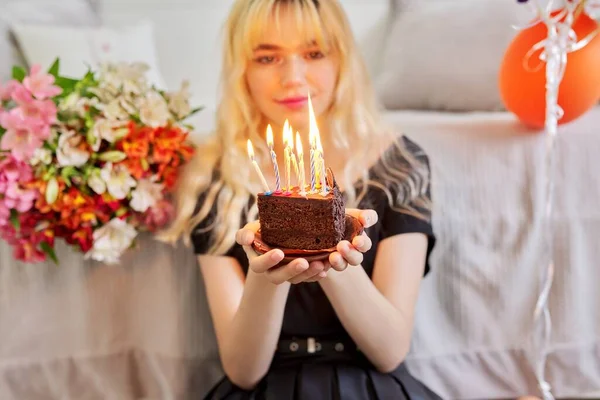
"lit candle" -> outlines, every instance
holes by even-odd
[[[315,138],[316,142],[315,149],[316,147],[315,158],[315,168],[316,184],[317,190],[322,188],[322,170],[324,169],[323,156],[322,152],[323,152],[318,130]]]
[[[310,143],[310,163],[311,185],[311,192],[315,192],[316,190],[315,164],[315,141],[314,136],[311,135],[309,139]]]
[[[316,188],[315,162],[316,142],[318,134],[318,127],[316,123],[316,119],[312,105],[310,94],[308,95],[309,115],[309,130],[310,152],[310,160],[311,182],[311,192],[315,192]]]
[[[319,160],[319,167],[321,190],[321,195],[325,196],[326,194],[327,196],[326,176],[325,165],[324,159],[323,150],[320,140],[317,141]]]
[[[301,185],[301,181],[300,177],[299,168],[296,155],[294,152],[294,137],[293,132],[291,126],[288,134],[289,154],[291,155],[291,159],[294,170],[296,177],[298,187],[299,186]]]
[[[286,119],[284,124],[283,131],[284,154],[284,158],[286,177],[286,191],[291,193],[291,173],[290,162],[291,154],[288,142],[289,138],[289,123],[287,119]]]
[[[276,157],[276,153],[274,151],[273,132],[270,123],[267,127],[267,143],[270,150],[271,159],[274,167],[276,182],[276,193],[281,191],[279,171]]]
[[[303,149],[299,133],[296,133],[296,149],[299,162],[299,179],[300,195],[306,196],[305,186],[306,188],[305,175],[303,155]]]
[[[250,140],[251,139],[248,139],[247,144],[248,156],[249,154],[250,159],[253,164],[255,169],[261,180],[264,189],[266,194],[270,194],[270,189],[254,157],[254,153],[252,144]]]

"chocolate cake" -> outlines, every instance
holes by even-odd
[[[299,187],[294,187],[290,193],[281,192],[268,194],[258,193],[258,210],[262,240],[271,246],[282,248],[310,250],[320,250],[334,247],[344,238],[345,228],[345,205],[340,191],[330,170],[327,169],[327,180],[328,192],[324,197],[320,192],[301,195]]]

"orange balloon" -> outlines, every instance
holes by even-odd
[[[544,23],[539,23],[534,26],[524,30],[517,34],[506,51],[500,68],[499,79],[499,89],[502,100],[506,108],[513,113],[525,124],[534,128],[543,128],[545,123],[546,91],[545,86],[546,82],[545,69],[546,63],[539,59],[542,50],[532,52],[526,64],[525,59],[527,54],[534,45],[547,38],[547,28]],[[579,117],[600,101],[600,32],[584,47],[567,55],[567,62],[564,76],[559,86],[558,97],[558,103],[564,111],[563,117],[557,121],[561,124],[567,123]],[[582,12],[572,26],[577,35],[577,39],[581,40],[598,28],[598,23]]]

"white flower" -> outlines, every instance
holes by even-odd
[[[191,108],[189,102],[190,95],[189,90],[189,81],[184,81],[181,88],[179,92],[172,93],[168,95],[169,102],[168,104],[169,108],[173,114],[175,114],[178,118],[182,118],[186,116],[191,113]]]
[[[122,108],[130,114],[137,114],[138,112],[137,108],[135,106],[135,99],[130,96],[121,96],[120,99],[120,104]]]
[[[93,232],[93,246],[85,255],[86,259],[91,258],[97,261],[109,264],[115,264],[119,262],[119,259],[123,252],[129,248],[137,234],[135,228],[119,218],[114,218],[106,224]]]
[[[167,104],[163,97],[159,94],[155,92],[149,92],[147,96],[141,99],[139,106],[140,114],[140,120],[145,124],[152,127],[158,127],[166,125],[171,115]]]
[[[109,103],[116,98],[119,94],[118,89],[111,85],[105,82],[101,82],[99,87],[91,88],[88,89],[89,92],[95,94],[100,100],[100,102],[105,104]]]
[[[114,169],[111,161],[105,164],[100,173],[101,177],[105,183],[108,191],[111,196],[118,200],[123,199],[128,195],[131,189],[136,186],[136,180],[131,176],[126,168],[118,165]]]
[[[130,202],[131,207],[136,211],[141,212],[145,212],[149,208],[154,206],[162,197],[162,193],[163,185],[155,183],[155,180],[143,179],[137,183],[137,187],[132,193],[132,199]]]
[[[103,65],[101,72],[101,84],[105,84],[113,87],[120,88],[124,93],[140,94],[146,91],[148,87],[145,74],[149,70],[149,66],[144,63],[122,63],[112,64],[113,63]]]
[[[101,141],[103,139],[110,143],[113,143],[118,140],[124,137],[128,133],[128,129],[125,127],[127,122],[119,121],[113,121],[106,119],[101,118],[101,119],[96,120],[92,129],[92,134],[95,140],[95,141],[92,147],[94,151],[98,151],[100,147]]]
[[[86,150],[82,150],[77,147],[83,139],[83,137],[75,132],[70,130],[61,130],[58,142],[58,147],[56,151],[57,159],[60,166],[74,166],[78,167],[84,165],[89,159],[90,155]]]
[[[79,94],[77,92],[73,92],[61,101],[59,102],[58,107],[59,110],[64,112],[65,111],[74,111],[74,110],[78,103],[81,98]]]
[[[104,114],[106,118],[113,121],[118,120],[124,120],[129,119],[130,116],[128,112],[122,107],[121,102],[119,98],[115,98],[103,107]]]
[[[50,150],[43,148],[37,148],[34,152],[30,161],[31,166],[35,166],[41,163],[45,165],[49,165],[52,161],[52,154]]]
[[[106,192],[106,184],[102,178],[100,172],[100,170],[96,169],[94,169],[89,178],[87,183],[90,188],[96,193],[100,195]]]

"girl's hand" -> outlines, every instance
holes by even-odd
[[[333,252],[325,262],[318,261],[311,263],[311,267],[315,266],[318,269],[321,263],[326,272],[330,267],[338,271],[342,271],[346,269],[348,265],[357,266],[361,264],[363,260],[363,254],[370,250],[372,246],[372,240],[364,233],[355,237],[351,243],[346,240],[340,242],[337,246],[337,251]],[[357,218],[365,228],[371,227],[378,222],[378,214],[373,210],[346,209],[346,213],[351,215]]]
[[[264,254],[260,255],[256,253],[252,246],[254,239],[254,235],[258,230],[260,226],[259,221],[255,221],[248,224],[236,233],[236,242],[242,246],[249,260],[249,268],[254,272],[259,274],[262,273],[271,282],[278,285],[287,281],[293,284],[304,282],[314,282],[326,276],[326,268],[324,264],[310,266],[306,259],[300,258],[294,260],[287,264],[280,266],[276,266],[283,260],[284,256],[282,251],[278,249],[271,250]]]

